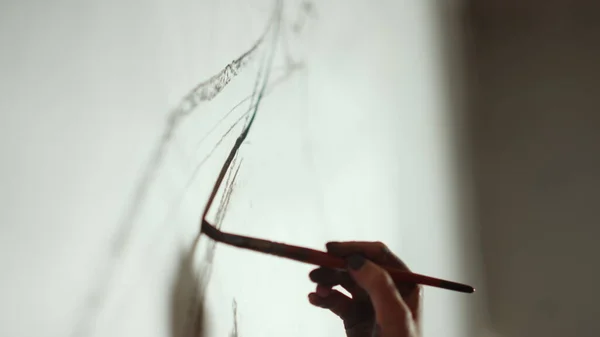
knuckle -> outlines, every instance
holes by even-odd
[[[373,287],[382,291],[396,291],[395,285],[392,279],[388,273],[383,270],[378,268],[378,269],[374,271],[371,279],[371,283]]]
[[[378,241],[375,244],[375,246],[379,252],[380,255],[385,258],[390,258],[388,257],[394,256],[387,245],[382,242]]]
[[[382,250],[386,250],[388,249],[387,245],[380,241],[376,241],[372,243],[374,244],[373,245],[378,248],[378,249],[384,251]]]
[[[388,265],[388,264],[392,264],[395,259],[396,259],[395,255],[391,252],[387,245],[382,242],[378,241],[374,243],[374,247],[376,247],[376,252],[378,260],[382,263]]]

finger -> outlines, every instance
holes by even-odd
[[[392,253],[386,245],[381,242],[368,242],[351,241],[347,242],[327,242],[326,247],[328,252],[334,255],[342,257],[347,257],[354,254],[359,254],[363,255],[372,261],[378,264],[388,266],[393,266],[401,270],[411,271],[410,270],[403,261]]]
[[[347,260],[350,273],[357,283],[368,293],[374,308],[377,321],[383,330],[389,331],[409,331],[413,328],[412,313],[398,292],[393,281],[387,272],[377,265],[359,255],[353,255]]]
[[[314,305],[329,310],[338,316],[343,320],[347,318],[352,311],[352,300],[348,297],[340,292],[326,287],[321,286],[317,286],[316,292],[309,294],[309,302]]]
[[[423,287],[420,285],[416,285],[414,289],[406,297],[401,293],[403,299],[412,312],[415,322],[419,325],[421,321],[422,308],[423,296]]]
[[[326,244],[328,252],[334,255],[345,257],[355,254],[360,254],[366,257],[370,260],[380,265],[393,267],[399,270],[411,271],[402,260],[392,253],[386,245],[381,242],[370,242],[350,241],[348,242],[330,242]],[[417,295],[414,294],[421,294],[420,286],[414,283],[398,282],[396,286],[402,297],[407,300]],[[413,312],[419,312],[418,303],[413,305],[414,301],[410,301],[410,307]]]
[[[339,285],[348,291],[353,297],[358,296],[365,295],[364,290],[357,285],[349,274],[345,271],[338,270],[327,268],[322,267],[313,270],[309,274],[309,278],[314,282],[326,286],[333,287]]]

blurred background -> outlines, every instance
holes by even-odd
[[[243,126],[240,122],[257,104],[252,93],[263,83],[266,90],[253,128],[236,161],[237,174],[219,197],[227,209],[220,218],[224,230],[321,249],[328,240],[383,241],[416,272],[472,284],[478,291],[470,296],[427,287],[425,299],[424,337],[531,337],[596,336],[598,267],[592,260],[598,255],[600,180],[600,6],[590,1],[311,1],[107,0],[65,1],[0,0],[0,327],[2,336],[161,336],[344,336],[338,317],[310,306],[305,297],[314,287],[307,278],[310,266],[212,244],[203,237],[197,242],[198,220],[217,172]],[[197,101],[185,100],[226,71],[229,78],[210,87],[214,97]]]
[[[468,81],[464,114],[465,150],[469,157],[472,180],[472,213],[476,231],[480,238],[480,254],[490,332],[500,336],[593,336],[597,334],[594,322],[600,313],[595,299],[600,295],[596,287],[600,273],[594,261],[600,252],[597,243],[600,220],[597,204],[600,196],[600,100],[597,94],[600,83],[600,47],[597,42],[600,35],[600,7],[597,3],[582,1],[467,1],[462,16],[463,34],[465,38],[464,57]]]

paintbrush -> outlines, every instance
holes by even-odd
[[[346,261],[342,258],[317,250],[270,241],[262,239],[228,233],[221,231],[203,219],[201,231],[213,240],[229,245],[298,261],[319,266],[337,269],[346,269]],[[468,285],[436,278],[383,266],[382,266],[390,275],[395,282],[415,283],[440,288],[466,293],[472,293],[476,290]]]

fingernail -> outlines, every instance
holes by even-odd
[[[351,256],[347,259],[347,264],[350,269],[355,270],[359,270],[364,264],[366,260],[363,256],[356,254]]]
[[[317,287],[317,288],[316,292],[319,297],[324,297],[322,298],[328,297],[331,293],[331,289],[326,288],[322,287]]]
[[[319,307],[324,308],[325,306],[322,302],[321,298],[315,293],[310,293],[308,297],[309,302],[313,305]]]
[[[338,243],[339,242],[332,242],[334,241],[326,243],[326,245],[327,251],[332,252],[330,251],[335,250],[336,247]]]

